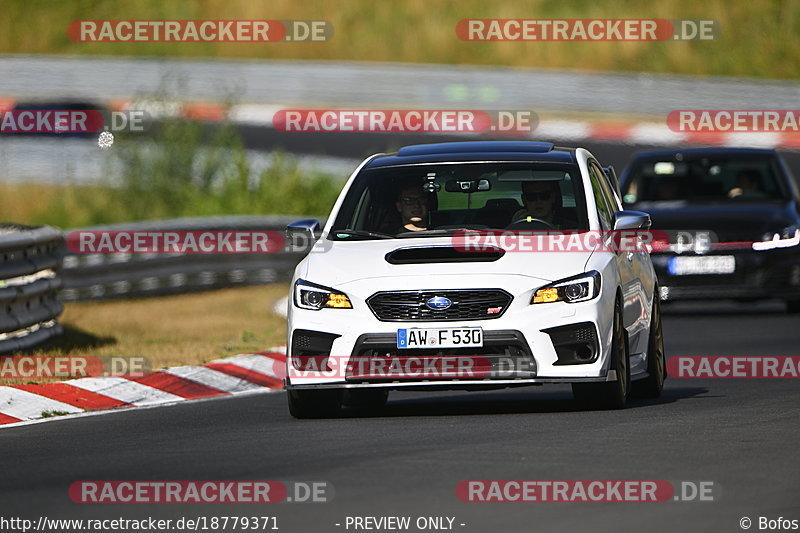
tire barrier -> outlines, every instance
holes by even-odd
[[[62,328],[55,320],[64,308],[57,295],[62,283],[58,273],[60,267],[64,240],[61,230],[47,226],[35,227],[7,224],[0,224],[0,353],[28,349],[62,332]]]

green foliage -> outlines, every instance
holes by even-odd
[[[171,119],[166,121],[152,137],[142,140],[123,139],[117,156],[122,165],[122,185],[111,190],[131,220],[174,217],[240,214],[299,214],[326,215],[340,190],[341,181],[320,173],[304,174],[292,157],[280,153],[274,154],[271,164],[260,172],[253,171],[249,163],[242,142],[231,125],[224,125],[211,133],[199,122]]]
[[[572,69],[638,71],[704,75],[800,79],[800,2],[789,0],[658,0],[563,1],[553,0],[469,0],[450,1],[409,0],[377,3],[366,0],[322,0],[254,2],[250,0],[206,0],[202,2],[165,2],[161,0],[139,0],[124,2],[20,0],[5,0],[0,21],[0,53],[173,57],[200,57],[253,59],[389,61]],[[467,18],[610,18],[711,19],[719,23],[720,37],[712,41],[671,42],[464,42],[454,33],[457,21]],[[258,44],[213,42],[201,43],[143,42],[72,42],[66,32],[71,20],[167,20],[262,19],[283,20],[327,20],[335,28],[332,40],[321,43],[280,43]]]
[[[301,171],[295,158],[283,153],[273,154],[270,164],[260,172],[253,170],[241,140],[232,125],[212,129],[195,120],[167,119],[149,136],[120,135],[110,150],[109,175],[119,176],[119,180],[98,186],[69,185],[47,195],[48,199],[25,222],[55,225],[65,228],[141,220],[196,216],[278,214],[327,216],[341,189],[342,180],[327,174]]]

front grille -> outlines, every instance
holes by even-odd
[[[465,290],[418,291],[407,291],[379,292],[367,299],[368,306],[380,321],[434,321],[479,320],[498,318],[503,315],[513,298],[508,292],[498,289],[471,289]],[[426,306],[427,301],[435,297],[445,297],[453,303],[449,308],[437,310]]]
[[[397,349],[397,334],[362,334],[356,341],[347,369],[347,382],[377,382],[410,380],[419,381],[434,379],[458,380],[527,379],[536,377],[537,366],[524,335],[517,330],[486,330],[484,334],[484,346],[471,348]],[[432,375],[424,376],[417,373],[403,373],[406,369],[432,368]],[[447,368],[452,372],[435,375],[437,371]],[[439,366],[436,362],[448,362]],[[461,373],[458,369],[467,370]]]

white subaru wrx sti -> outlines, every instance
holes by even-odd
[[[651,226],[648,214],[622,210],[614,172],[606,172],[588,150],[560,148],[541,142],[479,141],[408,146],[393,154],[379,154],[366,159],[349,178],[313,248],[296,269],[292,283],[288,319],[287,368],[286,384],[290,413],[300,418],[334,415],[343,406],[379,408],[387,401],[388,391],[403,389],[475,390],[549,383],[570,383],[576,398],[592,406],[623,408],[632,390],[649,397],[660,395],[666,373],[657,283],[643,234]],[[310,219],[289,225],[289,231],[319,235],[319,222]],[[606,236],[623,230],[635,234],[627,246],[615,246]]]

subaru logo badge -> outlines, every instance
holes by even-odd
[[[427,300],[426,305],[429,308],[433,310],[445,310],[452,306],[452,301],[445,297],[437,296]]]

